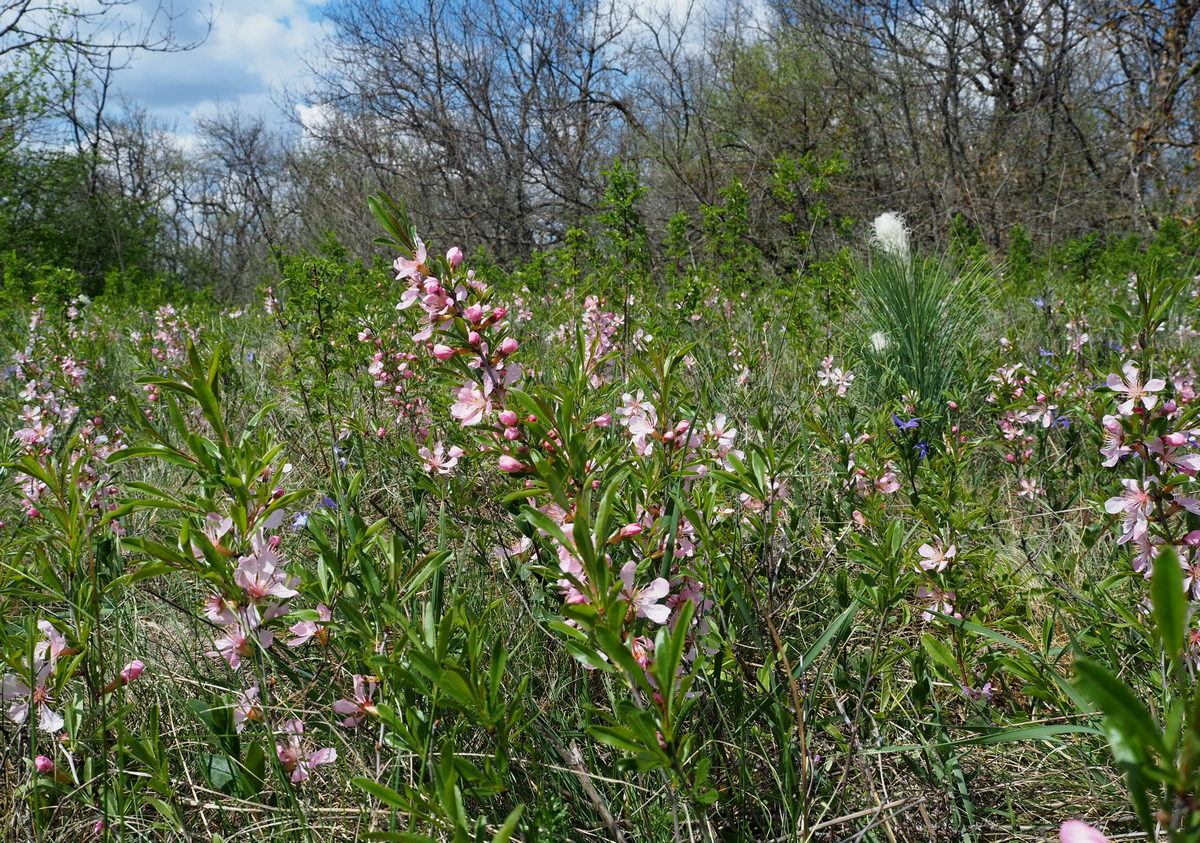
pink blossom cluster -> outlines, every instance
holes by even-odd
[[[305,725],[300,719],[290,718],[284,722],[276,740],[276,750],[278,759],[284,772],[288,774],[291,782],[295,784],[307,780],[317,766],[334,762],[338,759],[336,749],[329,747],[313,750],[309,750],[304,739]]]
[[[299,595],[295,587],[300,581],[286,572],[278,552],[282,540],[276,534],[265,538],[262,531],[274,529],[282,519],[282,513],[276,512],[251,535],[251,553],[240,556],[233,578],[242,591],[235,596],[213,593],[204,604],[204,614],[207,619],[221,628],[223,634],[214,639],[214,649],[205,654],[210,657],[224,659],[234,671],[239,670],[244,659],[253,655],[255,645],[267,650],[274,643],[274,634],[267,624],[291,611],[287,601]],[[231,519],[209,514],[205,534],[214,546],[223,546],[230,540],[233,527]]]
[[[161,369],[179,365],[186,361],[188,344],[195,341],[198,336],[196,329],[171,305],[164,305],[157,308],[153,317],[154,327],[147,335],[134,330],[129,337],[134,344],[142,349],[149,359],[155,361]]]
[[[426,397],[412,387],[427,380],[421,365],[423,358],[411,350],[411,343],[406,332],[403,337],[395,324],[377,331],[369,326],[362,327],[357,336],[359,341],[373,348],[367,369],[375,388],[383,393],[385,403],[396,411],[394,424],[397,429],[412,432],[419,440],[428,437],[431,420],[429,406]]]
[[[224,660],[232,670],[239,671],[246,659],[252,657],[256,649],[268,650],[277,640],[271,623],[292,611],[290,601],[299,596],[300,580],[287,572],[280,552],[282,537],[266,534],[280,525],[284,516],[278,509],[267,516],[251,520],[250,552],[240,556],[232,577],[239,591],[233,594],[214,593],[204,602],[204,616],[222,629],[207,657]],[[316,767],[337,760],[334,748],[308,749],[303,721],[290,717],[271,729],[276,736],[276,750],[280,763],[294,784],[306,780]],[[319,602],[312,614],[288,627],[289,637],[284,643],[291,648],[300,648],[314,641],[326,646],[330,639],[333,614],[329,606]],[[341,725],[349,727],[360,725],[368,714],[374,714],[374,681],[362,676],[354,676],[354,694],[333,704],[333,711],[342,716]],[[239,734],[250,722],[269,722],[260,698],[258,680],[250,678],[246,687],[235,693],[231,716]],[[220,552],[233,555],[227,548],[239,541],[231,518],[208,514],[203,530],[206,539]],[[272,500],[283,494],[277,489]]]
[[[918,588],[917,599],[923,606],[922,619],[927,623],[935,620],[934,612],[961,618],[962,614],[955,610],[956,593],[946,588],[942,582],[943,575],[952,564],[957,554],[957,546],[944,540],[939,536],[919,546],[918,551],[919,558],[918,569],[926,578],[926,582]]]
[[[20,403],[19,426],[14,435],[23,453],[40,460],[51,453],[55,435],[71,428],[81,411],[77,399],[85,384],[91,365],[78,360],[69,347],[70,335],[65,341],[49,332],[43,308],[38,307],[31,315],[26,347],[13,355],[16,378],[23,384],[16,397]],[[121,429],[109,430],[102,416],[87,419],[73,430],[76,444],[71,456],[73,464],[81,467],[75,481],[81,486],[94,513],[98,515],[115,508],[117,489],[113,484],[105,462],[108,456],[125,446]],[[42,482],[26,475],[16,478],[27,517],[34,518],[41,516],[39,506],[47,490]],[[77,317],[80,311],[72,305]]]
[[[1038,437],[1055,428],[1067,428],[1072,423],[1069,410],[1086,408],[1091,400],[1091,394],[1078,372],[1072,369],[1061,369],[1049,363],[1034,367],[1016,361],[1000,367],[989,378],[992,387],[986,401],[996,406],[999,412],[996,422],[1006,447],[1004,459],[1014,470],[1017,482],[1017,497],[1029,500],[1040,498],[1046,493],[1041,480],[1030,472]]]
[[[596,388],[613,380],[613,358],[618,350],[617,340],[625,321],[624,316],[605,309],[608,300],[592,295],[585,297],[583,311],[577,327],[565,323],[558,326],[552,337],[558,344],[569,344],[574,342],[576,329],[582,333],[584,345],[584,366],[591,385]]]
[[[818,373],[818,383],[822,390],[833,389],[836,397],[841,398],[846,397],[850,385],[856,376],[851,372],[834,366],[834,357],[830,355],[823,358]]]
[[[1193,378],[1186,370],[1175,373],[1171,378],[1145,377],[1135,363],[1127,361],[1120,374],[1110,373],[1105,384],[1116,400],[1115,413],[1105,415],[1102,421],[1105,437],[1101,452],[1106,467],[1120,467],[1136,476],[1121,479],[1122,491],[1104,502],[1105,511],[1119,519],[1121,534],[1117,542],[1133,548],[1132,568],[1148,577],[1153,559],[1167,546],[1175,547],[1185,571],[1185,584],[1192,599],[1200,599],[1200,555],[1194,551],[1200,543],[1200,530],[1186,531],[1184,513],[1200,514],[1200,499],[1187,492],[1191,481],[1200,471],[1200,429],[1176,426],[1184,408],[1197,399]]]
[[[448,250],[445,263],[450,275],[444,282],[431,274],[425,244],[418,239],[413,257],[398,257],[394,265],[397,279],[407,284],[396,309],[405,310],[416,305],[421,309],[418,329],[411,341],[424,344],[426,351],[443,364],[459,359],[470,379],[458,391],[450,413],[465,427],[488,421],[496,408],[503,406],[504,391],[521,379],[521,366],[508,358],[520,347],[517,340],[507,334],[506,307],[489,305],[492,290],[468,269],[461,281],[455,279],[463,259],[461,250],[456,247]]]
[[[1064,398],[1083,398],[1083,388],[1071,378],[1062,379],[1050,369],[1029,369],[1019,362],[998,368],[988,379],[993,386],[987,400],[1004,408],[997,420],[997,424],[1004,439],[1019,446],[1035,440],[1029,429],[1033,427],[1049,428],[1061,417],[1060,408]],[[1045,382],[1048,375],[1051,381],[1048,386]]]
[[[425,244],[418,240],[414,255],[396,259],[397,278],[407,284],[397,309],[421,308],[420,326],[412,341],[422,343],[433,358],[468,375],[467,381],[455,389],[450,414],[464,429],[476,429],[481,452],[496,454],[498,469],[510,475],[532,474],[534,453],[552,459],[562,448],[560,432],[533,414],[521,415],[506,404],[507,389],[521,377],[521,367],[510,356],[519,349],[516,340],[506,335],[507,308],[490,305],[491,290],[468,271],[463,282],[451,283],[460,272],[461,252],[452,248],[445,259],[449,279],[444,283],[431,273]],[[631,541],[632,557],[620,564],[619,574],[627,613],[620,620],[629,647],[643,666],[649,666],[653,645],[650,637],[638,633],[643,623],[667,625],[683,600],[693,600],[698,610],[692,624],[699,634],[705,627],[702,613],[712,603],[703,598],[703,584],[681,571],[679,562],[694,554],[696,530],[684,517],[676,521],[670,576],[638,576],[639,567],[662,557],[668,543],[666,520],[657,512],[639,510],[637,519],[608,538],[609,548]],[[734,453],[735,429],[719,416],[702,433],[693,431],[689,420],[661,426],[657,410],[641,391],[624,395],[616,416],[629,436],[634,451],[644,458],[660,447],[667,453],[683,450],[686,465],[695,464],[700,475],[711,461],[729,468],[728,457]],[[604,299],[587,297],[581,325],[588,378],[595,387],[612,377],[606,365],[613,355],[623,318],[604,309]],[[546,536],[558,560],[558,587],[566,604],[593,603],[599,599],[572,542],[570,529],[563,530],[568,543]],[[336,712],[349,715],[342,725],[357,725],[372,710],[374,685],[356,674],[354,695],[337,703]],[[450,470],[465,451],[434,441],[417,451],[428,473],[440,474]],[[590,478],[568,486],[568,506],[545,502],[539,509],[563,528],[573,522],[578,503],[570,491],[595,480]],[[499,558],[506,560],[530,551],[528,539],[511,547],[498,548]],[[603,429],[613,426],[613,415],[603,413],[584,428]],[[634,344],[651,342],[647,335],[637,335]],[[606,563],[614,568],[619,564],[606,554]]]
[[[648,669],[653,659],[653,637],[638,634],[642,621],[661,626],[672,626],[684,601],[694,602],[691,635],[692,644],[683,655],[689,661],[696,657],[696,640],[708,630],[707,612],[714,604],[704,596],[704,584],[688,573],[681,564],[696,551],[696,530],[685,518],[680,517],[676,525],[672,562],[668,565],[669,577],[655,576],[640,585],[638,571],[646,562],[656,566],[666,552],[670,537],[668,520],[655,508],[640,511],[638,519],[619,528],[607,541],[609,548],[628,542],[634,558],[623,562],[618,573],[626,613],[618,621],[622,625],[626,642],[641,666]],[[555,550],[561,575],[557,585],[566,604],[592,604],[599,598],[573,545],[564,545],[548,534],[545,538]],[[540,508],[546,515],[561,526],[569,524],[573,515],[553,503]],[[507,559],[528,549],[529,544],[520,544],[512,548],[499,548],[500,554]],[[616,564],[611,555],[606,554],[605,561],[612,568]]]
[[[846,491],[862,499],[868,499],[875,495],[890,495],[900,490],[901,487],[894,462],[886,459],[877,465],[869,462],[870,453],[863,457],[863,447],[873,442],[874,437],[869,433],[862,433],[855,437],[848,432],[842,437],[842,451],[845,461]]]
[[[54,710],[54,687],[69,679],[69,674],[55,682],[61,660],[81,652],[69,645],[65,635],[49,620],[43,619],[36,624],[44,637],[34,645],[31,668],[21,676],[10,673],[3,674],[0,698],[8,707],[6,713],[9,719],[18,724],[24,724],[33,713],[37,714],[39,730],[53,734],[63,729],[65,722],[63,716]],[[135,659],[123,667],[115,678],[102,690],[109,693],[138,679],[145,670],[144,662]],[[25,680],[32,677],[32,687]]]
[[[78,359],[45,328],[45,310],[37,307],[30,316],[26,346],[12,355],[15,379],[24,384],[17,397],[24,405],[20,416],[23,426],[14,434],[24,452],[35,456],[48,453],[55,430],[68,427],[80,410],[74,398],[87,376],[89,365]]]

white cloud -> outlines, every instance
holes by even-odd
[[[181,39],[196,39],[212,22],[206,38],[195,49],[183,52],[138,54],[117,79],[117,87],[133,102],[143,104],[161,118],[190,120],[221,108],[235,107],[244,113],[280,118],[271,97],[305,75],[304,57],[327,36],[327,25],[318,19],[318,3],[311,0],[257,0],[251,4],[230,0],[216,7],[191,0],[173,3],[174,27]],[[153,0],[139,0],[143,5]]]

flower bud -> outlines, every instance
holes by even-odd
[[[482,341],[482,337],[478,331],[472,330],[468,335],[468,342],[473,346],[479,346]]]
[[[433,347],[432,352],[435,358],[441,361],[445,361],[450,359],[456,354],[456,350],[453,348],[444,344],[435,344]]]
[[[513,441],[521,437],[521,431],[516,427],[509,427],[504,430],[503,435],[506,440]]]
[[[481,322],[483,317],[483,308],[478,304],[472,304],[463,310],[463,318],[472,324],[477,324]]]
[[[144,662],[135,659],[129,663],[120,671],[119,676],[122,684],[126,684],[139,678],[145,668]]]
[[[519,348],[519,344],[513,337],[506,337],[500,344],[498,348],[499,353],[506,356],[515,352]]]
[[[463,260],[463,254],[460,248],[456,246],[450,248],[446,254],[446,260],[452,270],[456,270]]]
[[[138,679],[144,670],[144,663],[139,660],[134,660],[126,665],[119,673],[115,679],[103,688],[103,693],[110,693],[127,684]]]
[[[508,455],[501,455],[498,461],[500,469],[510,474],[516,474],[523,473],[527,470],[527,466],[518,460]]]
[[[519,422],[519,418],[514,411],[506,409],[500,412],[498,417],[500,422],[507,427],[515,427]]]
[[[44,755],[38,755],[34,761],[34,765],[38,772],[44,774],[52,773],[55,769],[54,762],[48,757]]]

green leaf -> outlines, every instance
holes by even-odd
[[[1151,584],[1151,597],[1154,617],[1158,627],[1164,649],[1172,664],[1178,668],[1184,649],[1187,619],[1187,608],[1181,567],[1175,550],[1168,544],[1154,560]]]
[[[826,629],[805,654],[802,661],[797,664],[793,672],[793,677],[798,679],[803,671],[808,670],[833,639],[841,637],[847,626],[852,622],[858,611],[860,604],[852,602]]]
[[[1162,736],[1151,714],[1128,686],[1115,677],[1100,665],[1087,659],[1080,658],[1075,661],[1076,678],[1074,683],[1084,695],[1094,703],[1105,716],[1105,730],[1117,759],[1124,763],[1145,764],[1151,762],[1150,753],[1164,754]]]
[[[524,809],[524,804],[518,804],[508,816],[505,821],[492,838],[492,843],[508,843],[511,839],[516,830],[519,821]]]
[[[860,751],[867,755],[920,751],[936,748],[943,748],[974,745],[986,745],[1015,742],[1043,740],[1066,734],[1102,734],[1101,730],[1094,727],[1078,724],[1050,724],[1039,726],[996,729],[988,726],[984,733],[966,738],[934,743],[886,746],[878,749],[866,748]]]
[[[957,674],[959,667],[957,661],[948,647],[929,633],[924,633],[921,640],[923,649],[933,660],[947,669],[951,675]]]
[[[635,658],[627,643],[615,633],[604,627],[597,627],[595,631],[595,639],[601,650],[611,661],[622,669],[631,684],[649,694],[653,692],[646,677],[645,671]]]
[[[673,700],[677,682],[682,681],[677,676],[690,629],[695,605],[692,600],[685,600],[676,611],[677,615],[673,630],[665,626],[660,628],[656,636],[654,655],[652,669],[662,694],[669,704]]]
[[[573,543],[560,526],[556,524],[544,513],[537,509],[526,504],[522,507],[521,518],[535,528],[543,531],[560,543],[564,547],[572,547]]]
[[[410,803],[403,795],[388,787],[365,777],[353,777],[350,782],[355,786],[371,795],[381,802],[388,805],[408,812],[412,807]]]
[[[652,753],[651,748],[642,743],[634,732],[624,727],[615,727],[595,725],[588,728],[587,732],[602,743],[624,751],[636,754]]]

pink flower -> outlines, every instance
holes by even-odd
[[[314,768],[320,765],[334,762],[337,758],[336,750],[331,747],[304,753],[302,739],[304,728],[302,721],[292,718],[284,723],[284,740],[276,743],[277,754],[284,771],[290,773],[290,780],[295,784],[307,779]]]
[[[653,653],[653,641],[649,638],[645,636],[638,636],[630,640],[630,649],[637,663],[644,669],[648,669],[651,661],[651,657]]]
[[[991,701],[993,693],[991,682],[986,682],[983,687],[979,689],[975,689],[966,685],[960,685],[963,694],[970,699],[977,701]]]
[[[1062,843],[1110,843],[1108,838],[1092,826],[1077,820],[1068,820],[1061,825],[1059,834]]]
[[[348,728],[356,728],[364,722],[368,714],[375,715],[377,711],[372,698],[377,684],[371,677],[355,674],[353,678],[353,693],[351,699],[338,699],[333,705],[334,712],[348,716],[343,720],[339,724]]]
[[[1033,501],[1036,497],[1045,493],[1036,479],[1023,478],[1019,480],[1019,490],[1017,493],[1018,497],[1026,498]]]
[[[1155,482],[1154,478],[1148,478],[1146,488],[1142,487],[1136,479],[1125,479],[1121,481],[1125,489],[1121,495],[1109,498],[1105,503],[1105,510],[1110,514],[1123,513],[1124,533],[1118,541],[1124,543],[1146,532],[1148,528],[1148,517],[1154,506],[1154,500],[1148,487]]]
[[[298,622],[288,629],[294,637],[285,642],[289,647],[299,647],[306,643],[314,637],[318,637],[323,643],[323,638],[327,636],[327,632],[321,624],[330,622],[332,616],[329,607],[322,603],[317,605],[316,610],[319,617],[318,621],[308,620]]]
[[[261,627],[261,620],[256,607],[250,606],[240,612],[236,622],[225,627],[225,635],[214,640],[215,649],[204,654],[211,658],[224,658],[233,670],[239,670],[242,659],[252,655],[255,641],[263,648],[269,648],[274,640],[273,633],[268,629]]]
[[[658,603],[668,594],[670,587],[668,581],[660,577],[655,579],[643,589],[634,588],[633,581],[638,564],[631,560],[622,567],[620,575],[624,585],[622,595],[635,610],[637,616],[643,617],[659,624],[665,624],[671,615],[669,606]]]
[[[52,669],[49,663],[35,662],[35,686],[32,690],[14,674],[4,674],[0,689],[0,698],[5,704],[15,700],[6,712],[9,719],[18,724],[23,724],[27,719],[31,711],[36,708],[39,718],[38,729],[52,734],[63,728],[65,722],[62,716],[49,707],[54,701],[47,684]],[[28,698],[23,703],[20,698]]]
[[[216,624],[225,625],[236,623],[236,605],[221,595],[214,593],[204,603],[204,614],[207,619]]]
[[[896,475],[893,471],[885,471],[875,482],[875,487],[878,492],[885,494],[891,494],[899,490],[901,487]]]
[[[54,762],[48,757],[44,755],[40,755],[35,758],[34,763],[35,769],[40,773],[47,774],[54,772],[55,768]]]
[[[1122,415],[1132,415],[1136,403],[1140,401],[1146,410],[1151,410],[1157,405],[1158,397],[1152,394],[1165,388],[1166,380],[1159,378],[1152,378],[1143,385],[1140,381],[1140,372],[1132,361],[1128,361],[1123,365],[1124,380],[1114,372],[1108,376],[1106,384],[1110,389],[1125,395],[1126,399],[1118,405],[1118,412]]]
[[[502,545],[493,546],[491,555],[497,562],[504,563],[514,557],[522,556],[529,551],[532,546],[532,541],[527,537],[522,536],[508,546]]]
[[[394,269],[397,273],[396,280],[409,279],[416,280],[426,272],[425,262],[427,258],[427,252],[424,242],[417,238],[416,243],[416,251],[413,258],[397,257],[394,263]]]
[[[244,691],[239,692],[234,702],[232,714],[236,732],[241,733],[244,729],[248,721],[260,721],[264,719],[262,709],[258,701],[259,689],[255,683]]]
[[[447,453],[443,443],[437,442],[432,450],[427,447],[421,447],[418,451],[418,456],[424,461],[427,474],[448,475],[457,464],[459,459],[465,452],[459,446],[452,446]]]
[[[104,693],[110,693],[123,686],[133,681],[137,680],[144,671],[145,667],[144,663],[139,660],[134,660],[129,663],[119,671],[118,676],[103,689]]]
[[[260,548],[250,556],[241,557],[234,576],[235,582],[245,590],[250,600],[257,602],[269,596],[285,599],[297,596],[298,592],[292,588],[285,572],[278,567],[279,557],[269,546]]]
[[[46,635],[46,640],[38,642],[35,646],[34,653],[35,660],[43,662],[49,654],[49,662],[52,673],[57,661],[61,656],[74,654],[79,651],[71,649],[67,644],[65,637],[47,620],[43,619],[38,622],[38,628]]]
[[[947,548],[943,548],[942,540],[936,537],[933,545],[923,544],[918,548],[918,552],[923,558],[919,564],[921,569],[928,571],[932,570],[941,573],[949,565],[956,553],[956,545],[951,545]]]
[[[1195,476],[1200,470],[1200,454],[1196,453],[1181,454],[1177,452],[1178,448],[1188,443],[1189,439],[1188,432],[1174,432],[1151,440],[1147,446],[1149,452],[1157,455],[1159,459],[1168,469],[1172,467],[1189,476]]]
[[[518,341],[511,337],[506,337],[499,345],[497,350],[501,355],[508,356],[515,352],[519,346]]]
[[[456,270],[463,260],[463,252],[459,247],[455,246],[450,248],[446,254],[446,260],[452,270]]]
[[[434,344],[432,351],[434,357],[440,361],[447,361],[459,353],[457,349],[451,347],[443,344]]]
[[[470,383],[465,385],[457,391],[457,401],[451,408],[451,415],[460,421],[462,426],[471,426],[479,424],[491,409],[491,403],[477,384]]]
[[[718,455],[723,458],[729,454],[733,449],[737,434],[737,429],[728,425],[726,415],[719,414],[714,417],[713,421],[706,425],[705,432],[709,441],[714,444]]]
[[[936,612],[961,618],[961,614],[955,612],[953,602],[956,598],[956,593],[952,591],[943,591],[935,584],[928,587],[922,586],[918,589],[917,597],[919,601],[926,602],[927,608],[922,613],[922,619],[927,622],[934,621]]]
[[[1125,434],[1124,429],[1117,417],[1110,415],[1104,415],[1102,423],[1104,429],[1105,443],[1100,452],[1106,459],[1101,463],[1105,467],[1114,467],[1122,457],[1132,453],[1132,449],[1125,445]]]

